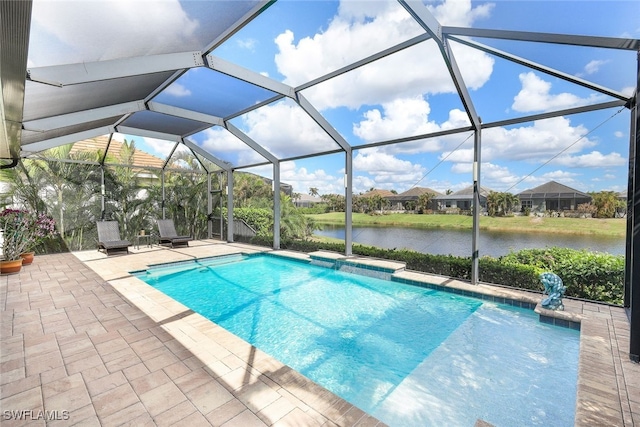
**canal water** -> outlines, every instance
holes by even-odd
[[[470,230],[456,230],[391,227],[357,227],[353,226],[353,242],[388,249],[408,249],[423,253],[450,255],[467,257],[471,255],[472,241],[472,234]],[[497,257],[526,248],[542,248],[555,246],[610,253],[616,255],[625,255],[625,239],[621,237],[608,237],[584,235],[573,235],[485,231],[481,230],[479,242],[480,256],[487,256]],[[345,226],[324,225],[322,230],[314,231],[315,235],[344,239],[345,235]]]

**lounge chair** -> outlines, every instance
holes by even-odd
[[[102,250],[109,256],[111,252],[124,250],[128,254],[128,247],[132,245],[130,241],[120,239],[119,225],[117,221],[97,221],[98,241],[98,251]]]
[[[184,245],[188,246],[189,241],[194,240],[189,236],[179,236],[176,231],[174,223],[172,219],[164,219],[162,220],[157,220],[158,227],[159,233],[159,244],[168,244],[172,247],[180,245]]]

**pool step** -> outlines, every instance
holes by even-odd
[[[334,269],[340,271],[388,280],[389,280],[393,274],[404,271],[406,267],[406,263],[402,262],[360,257],[358,256],[346,256],[343,254],[327,251],[316,251],[308,254],[311,260],[311,264]]]

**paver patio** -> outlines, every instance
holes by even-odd
[[[106,425],[323,426],[374,426],[383,424],[259,350],[130,275],[129,271],[143,269],[149,264],[231,253],[263,251],[269,249],[240,244],[227,244],[215,241],[196,241],[188,249],[142,248],[127,255],[107,257],[95,251],[39,256],[18,274],[0,277],[1,330],[0,399],[3,425]],[[577,426],[611,425],[626,426],[640,425],[640,365],[630,362],[628,355],[629,324],[623,308],[565,299],[567,314],[582,321],[576,418]],[[482,290],[499,294],[516,291],[482,285]],[[437,284],[444,279],[408,272]],[[447,279],[446,286],[471,286]]]

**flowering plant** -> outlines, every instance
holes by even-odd
[[[45,239],[55,234],[55,223],[53,219],[44,214],[33,214],[26,210],[7,208],[0,212],[0,230],[2,230],[3,241],[2,245],[4,258],[6,260],[15,260],[20,259],[20,255],[29,249],[32,248]]]

